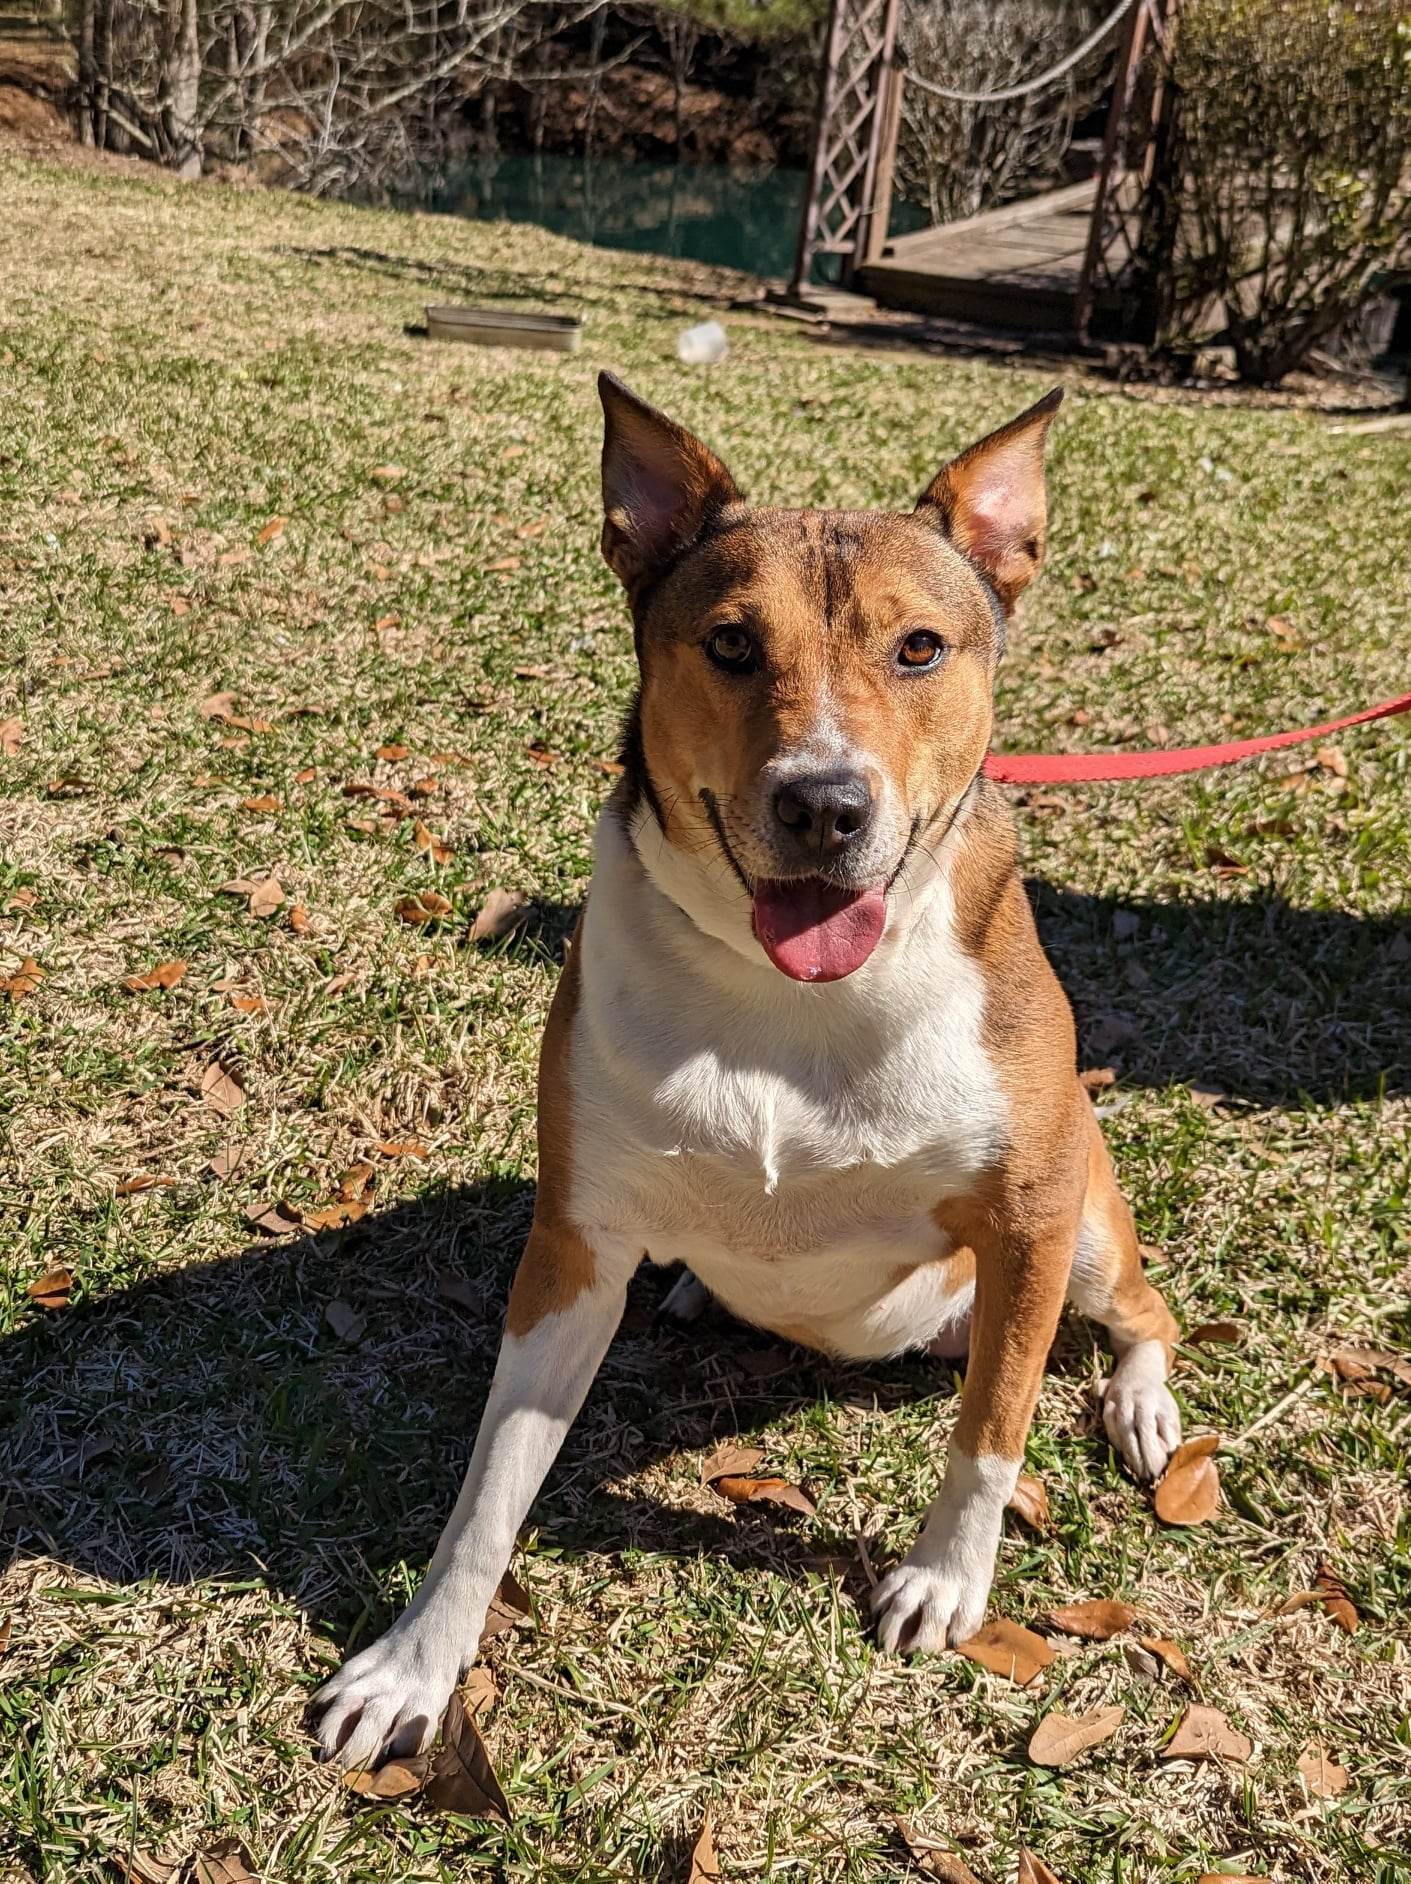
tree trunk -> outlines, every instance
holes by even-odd
[[[197,0],[176,0],[179,7],[169,72],[168,89],[171,148],[170,165],[182,179],[199,178],[202,168],[199,119],[199,94],[201,67],[197,9]]]

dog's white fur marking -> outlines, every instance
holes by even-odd
[[[523,1337],[506,1334],[463,1488],[417,1595],[385,1635],[353,1658],[319,1691],[318,1737],[324,1752],[354,1769],[371,1766],[394,1753],[414,1754],[430,1742],[462,1671],[473,1661],[486,1610],[511,1555],[516,1534],[580,1406],[620,1318],[634,1260],[612,1250],[599,1256],[599,1282],[564,1310],[547,1316]]]
[[[706,1288],[741,1317],[862,1359],[925,1344],[969,1310],[946,1273],[947,1243],[932,1218],[937,1201],[963,1192],[1000,1151],[1009,1109],[982,1040],[983,979],[953,937],[951,891],[942,869],[925,858],[892,893],[888,930],[871,959],[845,982],[814,989],[779,976],[753,938],[744,890],[721,883],[715,861],[664,844],[653,822],[638,825],[634,844],[611,815],[598,826],[593,887],[580,944],[582,992],[573,1038],[574,1174],[568,1214],[591,1235],[634,1239],[657,1262],[685,1261]]]
[[[992,1456],[970,1457],[952,1442],[942,1489],[927,1512],[920,1536],[902,1563],[882,1580],[872,1598],[879,1642],[888,1651],[937,1652],[974,1635],[982,1624],[992,1580],[1005,1509],[1018,1478],[1021,1463]]]

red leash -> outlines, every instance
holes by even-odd
[[[1392,700],[1314,727],[1201,747],[1092,754],[990,754],[983,767],[986,777],[1012,785],[1040,785],[1114,781],[1189,773],[1233,762],[1339,732],[1359,724],[1411,712],[1411,691]]]

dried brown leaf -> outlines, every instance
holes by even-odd
[[[264,1236],[277,1237],[293,1233],[302,1226],[303,1218],[298,1208],[281,1199],[270,1202],[253,1204],[244,1211],[244,1220],[249,1227]]]
[[[180,1861],[138,1848],[112,1855],[121,1884],[174,1884],[181,1869]]]
[[[481,1649],[496,1636],[516,1626],[530,1615],[530,1603],[527,1594],[514,1576],[507,1570],[489,1604],[480,1637]]]
[[[816,1515],[816,1505],[801,1488],[778,1476],[757,1477],[726,1475],[713,1480],[712,1489],[733,1504],[770,1503],[793,1509],[807,1516]]]
[[[179,983],[187,971],[188,963],[182,958],[154,964],[150,969],[126,977],[123,984],[129,991],[140,992],[158,989],[169,990]]]
[[[1138,1638],[1139,1645],[1193,1690],[1197,1685],[1196,1679],[1185,1654],[1178,1644],[1169,1639],[1143,1636]]]
[[[122,1198],[137,1195],[155,1188],[173,1188],[176,1180],[169,1176],[145,1173],[135,1175],[118,1183],[115,1188],[115,1197]]]
[[[453,847],[435,835],[423,821],[418,819],[414,825],[414,842],[417,849],[431,857],[433,861],[439,864],[447,863],[454,854]]]
[[[369,1204],[365,1202],[344,1202],[301,1213],[301,1219],[305,1228],[317,1232],[341,1229],[361,1220],[368,1212]]]
[[[0,722],[0,754],[6,757],[18,757],[25,730],[23,722],[17,718],[12,717]]]
[[[1219,1436],[1211,1434],[1189,1441],[1178,1448],[1156,1488],[1154,1503],[1157,1517],[1170,1526],[1191,1526],[1207,1522],[1217,1514],[1220,1501],[1219,1474],[1212,1455],[1219,1445]]]
[[[1017,1874],[1017,1884],[1062,1884],[1062,1879],[1041,1859],[1026,1847],[1021,1849]]]
[[[714,1884],[722,1877],[714,1844],[712,1814],[708,1809],[704,1815],[700,1831],[692,1847],[687,1884]]]
[[[1319,1743],[1313,1742],[1296,1762],[1296,1769],[1303,1779],[1309,1792],[1317,1797],[1328,1799],[1341,1795],[1347,1788],[1350,1776],[1348,1770],[1336,1762]]]
[[[417,1138],[378,1140],[374,1149],[382,1156],[390,1159],[411,1158],[423,1160],[429,1156],[429,1147]]]
[[[441,920],[451,913],[452,905],[449,899],[435,891],[426,890],[402,897],[395,903],[395,913],[402,922],[415,926],[422,926]]]
[[[26,957],[14,975],[6,980],[0,982],[0,990],[8,994],[11,1001],[16,1002],[36,992],[45,976],[45,971],[33,957]]]
[[[1042,1637],[1007,1618],[996,1618],[967,1641],[958,1645],[958,1652],[974,1662],[1023,1686],[1029,1686],[1055,1658],[1055,1651]]]
[[[246,1094],[240,1074],[213,1060],[206,1068],[199,1083],[202,1102],[222,1116],[230,1117],[245,1104]]]
[[[1187,1708],[1172,1738],[1161,1751],[1161,1758],[1201,1760],[1222,1758],[1238,1764],[1246,1763],[1252,1751],[1252,1743],[1238,1729],[1234,1728],[1220,1709],[1193,1703]]]
[[[1125,1708],[1119,1705],[1092,1710],[1076,1717],[1052,1711],[1040,1721],[1028,1745],[1029,1758],[1036,1764],[1053,1768],[1066,1767],[1086,1751],[1108,1740],[1115,1734],[1125,1715]]]
[[[341,1340],[350,1344],[356,1344],[366,1330],[366,1318],[360,1315],[347,1303],[337,1298],[325,1303],[324,1318],[335,1335]]]
[[[551,749],[542,740],[536,740],[529,743],[526,748],[527,754],[533,763],[545,769],[562,762],[563,755]]]
[[[1031,1529],[1041,1535],[1048,1535],[1053,1529],[1047,1492],[1042,1482],[1032,1475],[1024,1474],[1017,1480],[1014,1491],[1008,1502],[1008,1507]]]
[[[301,904],[295,904],[290,907],[289,916],[289,925],[292,932],[299,935],[307,934],[312,926],[311,918],[305,906]]]
[[[493,1670],[483,1665],[476,1665],[467,1674],[459,1686],[463,1703],[471,1715],[478,1719],[491,1711],[500,1697]]]
[[[430,1774],[431,1762],[427,1755],[408,1759],[394,1759],[373,1770],[346,1772],[343,1776],[343,1785],[360,1796],[380,1800],[398,1799],[420,1792]]]
[[[1130,1628],[1136,1617],[1136,1611],[1129,1605],[1117,1599],[1092,1599],[1052,1609],[1042,1619],[1045,1625],[1065,1634],[1092,1641],[1106,1641]]]
[[[278,538],[284,531],[287,520],[283,515],[274,515],[257,531],[255,539],[256,545],[262,547]]]
[[[1326,1566],[1320,1566],[1314,1578],[1324,1609],[1337,1626],[1350,1635],[1356,1633],[1360,1622],[1359,1614],[1341,1582]]]
[[[249,1867],[249,1857],[244,1847],[235,1839],[226,1839],[213,1846],[207,1853],[196,1856],[193,1869],[193,1884],[259,1884],[257,1876]]]
[[[268,1012],[268,1005],[264,997],[258,994],[245,994],[232,992],[228,997],[230,1006],[236,1011],[246,1014],[262,1014]]]
[[[226,691],[212,694],[201,701],[197,708],[198,713],[203,719],[217,721],[229,720],[234,711],[235,693]]]
[[[911,1859],[922,1872],[947,1884],[980,1884],[974,1872],[959,1855],[940,1841],[914,1827],[908,1819],[900,1815],[894,1815],[894,1823]]]
[[[764,1454],[761,1449],[728,1443],[719,1448],[703,1462],[699,1473],[702,1485],[709,1486],[722,1477],[735,1477],[748,1475],[762,1462]]]
[[[473,943],[499,939],[509,934],[522,923],[529,909],[529,900],[520,892],[495,888],[489,891],[470,928],[469,938]]]
[[[71,1271],[63,1266],[53,1266],[27,1287],[26,1293],[37,1305],[51,1312],[58,1311],[68,1305],[74,1281]]]
[[[389,742],[377,747],[375,755],[378,759],[391,763],[403,761],[410,756],[411,748],[402,743]]]
[[[274,793],[264,793],[242,799],[240,808],[252,812],[277,812],[283,808],[283,801]]]
[[[249,1154],[249,1147],[241,1143],[232,1141],[222,1146],[208,1161],[207,1168],[218,1178],[224,1180],[234,1175],[246,1161]]]
[[[433,1757],[429,1776],[421,1795],[431,1809],[475,1817],[497,1817],[508,1825],[512,1815],[475,1722],[466,1709],[458,1693],[453,1693],[441,1723],[442,1744]]]
[[[256,885],[249,898],[250,914],[258,919],[267,919],[285,902],[285,893],[277,878],[271,874]]]

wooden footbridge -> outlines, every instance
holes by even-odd
[[[1165,60],[1177,0],[1121,0],[1093,32],[1058,65],[1025,84],[982,95],[951,91],[904,68],[896,41],[900,0],[832,0],[806,202],[788,300],[808,309],[820,258],[833,257],[838,285],[888,306],[983,325],[1087,340],[1094,337],[1150,338],[1157,320],[1158,272],[1152,269],[1152,181],[1160,162],[1165,122]],[[888,234],[903,86],[914,83],[951,100],[974,103],[1017,97],[1052,84],[1110,37],[1118,41],[1101,167],[1094,177],[952,223],[894,237]]]

